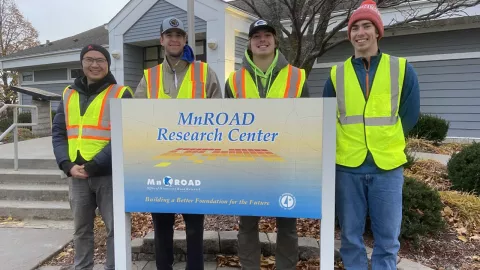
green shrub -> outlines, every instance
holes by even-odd
[[[435,142],[440,142],[444,140],[447,134],[449,127],[449,122],[442,118],[437,116],[425,114],[420,114],[419,120],[412,130],[409,132],[408,137],[419,138]]]
[[[416,243],[420,236],[437,233],[445,228],[445,223],[442,217],[441,212],[443,208],[439,193],[425,184],[413,178],[405,177],[405,182],[403,188],[403,215],[401,233],[400,238],[408,240],[414,240]]]
[[[19,141],[22,141],[31,139],[36,138],[30,130],[26,128],[18,128],[18,137]],[[13,141],[13,135],[14,137],[13,131],[6,136],[2,142],[5,143],[12,143]]]
[[[464,148],[458,153],[453,154],[447,165],[447,170],[449,178],[452,184],[452,189],[460,191],[477,193],[475,194],[480,195],[480,143],[474,143]]]
[[[413,155],[411,153],[406,147],[404,151],[408,162],[403,165],[405,169],[409,169],[417,160],[417,158]]]
[[[11,118],[1,118],[0,121],[0,133],[3,132],[11,126],[13,122]]]
[[[18,123],[31,123],[32,119],[31,114],[31,112],[24,112],[19,114],[18,115]]]

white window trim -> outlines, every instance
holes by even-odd
[[[21,83],[24,83],[23,79],[23,74],[26,72],[31,72],[32,74],[32,81],[26,81],[25,83],[30,83],[35,81],[34,75],[36,73],[32,70],[33,71],[28,71],[20,72]]]
[[[33,82],[23,82],[22,85],[23,86],[39,85],[50,84],[59,84],[61,83],[66,84],[70,84],[74,83],[70,80],[59,80],[55,81],[51,81]]]
[[[405,58],[410,62],[417,62],[434,61],[449,60],[472,59],[480,58],[480,52],[468,52],[464,53],[441,54],[426,55],[414,56],[407,56],[403,58]],[[343,63],[344,61],[339,62],[317,63],[313,65],[314,70],[315,69],[322,68],[329,68],[335,65],[337,65]]]

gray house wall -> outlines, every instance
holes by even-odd
[[[414,56],[440,54],[460,53],[480,51],[480,28],[474,29],[438,32],[422,34],[416,34],[405,36],[399,36],[387,37],[380,40],[379,45],[381,51],[394,55],[401,56]],[[344,42],[333,49],[327,52],[316,61],[320,63],[343,61],[354,53],[352,46],[349,42]]]
[[[434,61],[411,62],[418,76],[420,86],[421,106],[421,112],[439,116],[451,122],[448,137],[469,137],[480,138],[480,58],[474,59],[442,60]],[[471,29],[469,34],[465,31],[454,31],[398,37],[389,37],[381,41],[380,46],[383,52],[399,56],[412,56],[430,54],[442,54],[480,51],[480,29]],[[330,68],[313,69],[309,76],[308,82],[311,95],[318,97],[322,95],[324,85],[329,75]],[[352,52],[351,46],[347,43],[339,46],[318,59],[323,63],[342,61],[349,57]]]
[[[163,0],[160,0],[149,10],[124,34],[124,42],[129,43],[148,40],[158,39],[160,32],[160,26],[164,18],[173,16],[183,21],[186,29],[188,32],[187,17],[187,12]],[[201,33],[206,32],[206,22],[198,17],[195,17],[195,33]]]
[[[69,83],[51,83],[53,84],[48,84],[28,85],[28,87],[36,88],[54,93],[61,95],[62,95],[63,91],[68,84]],[[31,105],[32,103],[32,97],[28,95],[22,94],[22,104],[25,105]],[[52,110],[56,112],[59,102],[60,101],[53,101],[52,100],[51,105]],[[73,79],[72,82],[73,84]]]
[[[134,92],[143,75],[143,48],[141,47],[131,45],[127,44],[124,44],[124,84],[131,87]]]
[[[247,48],[247,46],[248,40],[239,36],[236,36],[235,39],[235,57],[241,59],[243,59],[245,51]],[[241,63],[237,63],[235,64],[235,68],[236,70],[240,69],[240,68],[242,64]]]

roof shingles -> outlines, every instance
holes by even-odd
[[[44,44],[31,48],[8,55],[0,59],[5,60],[3,59],[15,58],[19,57],[45,53],[58,51],[62,51],[76,49],[80,49],[89,44],[94,43],[100,45],[108,45],[109,41],[108,31],[103,25],[73,36],[62,39],[56,41],[52,41],[48,44]]]

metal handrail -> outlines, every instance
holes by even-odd
[[[13,124],[6,130],[0,135],[0,142],[5,137],[6,137],[9,132],[14,131],[14,170],[18,172],[18,127],[23,127],[34,126],[38,124],[38,110],[37,106],[30,105],[8,104],[4,104],[4,106],[0,108],[0,114],[5,111],[9,108],[14,108],[13,113]],[[27,108],[32,109],[31,117],[32,123],[18,123],[18,108]]]

